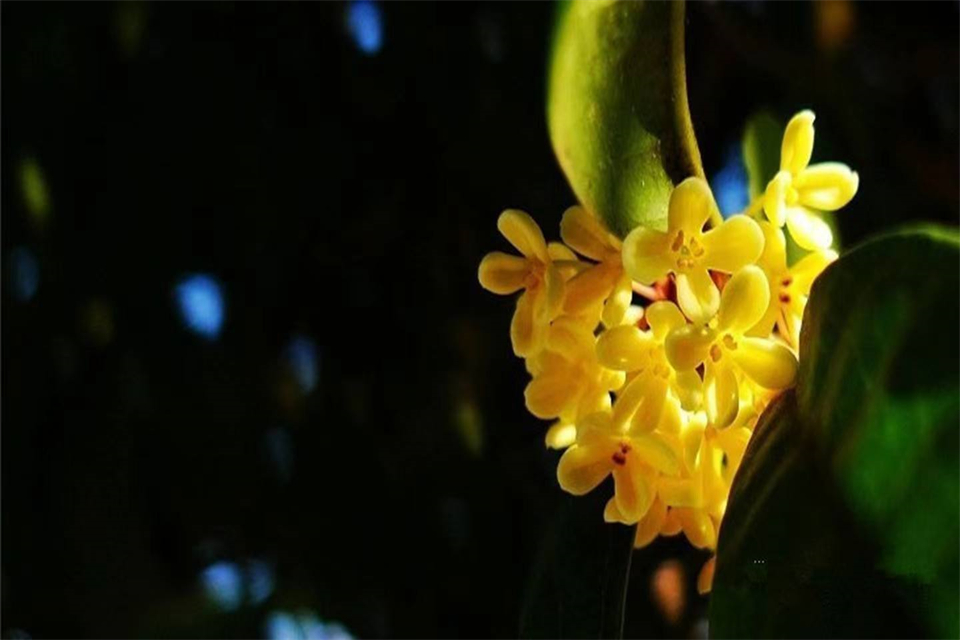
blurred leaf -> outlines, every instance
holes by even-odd
[[[751,201],[764,195],[768,182],[779,172],[781,144],[785,125],[767,110],[761,110],[750,117],[745,125],[742,142],[742,153],[747,172],[749,195]],[[797,245],[790,234],[785,231],[787,243],[787,259],[789,265],[793,265],[809,252]],[[819,216],[826,222],[833,232],[834,248],[838,250],[841,246],[841,239],[834,212],[819,212]]]
[[[584,497],[564,496],[563,504],[543,543],[527,593],[521,617],[520,636],[524,638],[618,638],[622,637],[624,610],[635,527],[604,523],[602,513],[610,492],[597,490]]]
[[[960,570],[960,366],[958,362],[960,314],[960,242],[956,231],[927,228],[889,235],[859,246],[828,268],[814,286],[801,335],[801,371],[796,390],[772,405],[763,417],[734,482],[720,540],[711,607],[711,633],[717,637],[850,636],[958,636]]]
[[[551,55],[547,105],[549,130],[555,153],[579,201],[599,216],[615,234],[623,236],[639,224],[665,231],[669,196],[674,184],[691,175],[704,177],[687,103],[684,52],[684,3],[582,1],[565,3],[559,10]]]

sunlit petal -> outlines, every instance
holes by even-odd
[[[590,358],[595,348],[595,340],[592,331],[574,318],[565,316],[553,321],[546,333],[546,348],[555,353],[559,354],[569,362],[573,362]]]
[[[764,210],[770,223],[779,228],[784,225],[786,218],[786,200],[787,192],[792,182],[792,177],[789,172],[781,171],[768,183],[764,196]]]
[[[603,332],[598,339],[596,345],[597,356],[601,364],[606,368],[622,371],[636,371],[649,362],[648,352],[657,347],[653,337],[632,325],[624,325],[611,328]]]
[[[563,277],[557,267],[550,263],[545,270],[543,310],[544,316],[539,320],[545,324],[549,322],[555,318],[559,313],[563,303],[565,286]]]
[[[655,480],[655,475],[632,457],[632,451],[628,456],[624,465],[614,465],[613,472],[615,484],[615,496],[618,508],[625,521],[632,523],[639,521],[646,513],[652,503],[654,495],[652,484]]]
[[[688,507],[697,508],[702,507],[703,501],[702,487],[699,476],[684,479],[664,477],[660,478],[658,485],[658,493],[660,498],[668,507]]]
[[[766,276],[760,268],[750,264],[737,272],[727,283],[722,293],[717,323],[718,332],[727,332],[741,336],[758,323],[767,311],[770,298],[770,289]]]
[[[809,250],[821,250],[828,249],[832,243],[833,237],[831,229],[819,216],[804,207],[790,207],[786,213],[786,225],[792,237],[800,247]]]
[[[525,389],[524,394],[527,409],[537,418],[548,419],[559,417],[567,407],[574,406],[577,402],[583,390],[581,382],[577,377],[574,372],[566,369],[552,370],[541,374],[530,381]]]
[[[578,444],[574,444],[564,452],[558,464],[557,473],[558,482],[563,490],[575,495],[584,495],[596,487],[609,475],[614,464],[611,458],[612,450],[599,446],[586,446]]]
[[[514,209],[508,209],[501,214],[498,220],[498,228],[504,237],[525,256],[529,258],[534,257],[545,263],[549,261],[546,242],[540,228],[532,217],[525,212]]]
[[[576,425],[562,422],[558,422],[550,426],[545,437],[545,443],[548,448],[555,449],[564,449],[574,444],[577,434],[577,430]]]
[[[831,262],[837,259],[838,255],[834,250],[825,250],[823,251],[815,251],[808,254],[791,267],[789,273],[793,279],[794,287],[805,295],[809,295],[813,282]]]
[[[492,252],[483,257],[479,267],[478,276],[481,286],[494,293],[503,295],[513,293],[524,287],[530,271],[530,262],[525,258],[500,252]]]
[[[548,245],[548,254],[552,261],[578,262],[577,256],[570,248],[559,242],[550,242]]]
[[[634,229],[625,238],[622,250],[622,257],[624,269],[632,279],[649,286],[668,273],[675,266],[670,251],[670,240],[668,234],[646,228],[641,226]]]
[[[513,350],[517,356],[526,358],[534,355],[541,349],[546,328],[534,321],[534,309],[537,296],[532,292],[525,292],[518,298],[516,309],[511,323],[510,334]]]
[[[622,272],[604,306],[601,318],[605,327],[614,327],[623,323],[627,312],[633,300],[632,282],[629,276],[624,272]]]
[[[686,324],[686,319],[680,310],[673,302],[667,301],[658,301],[647,307],[645,314],[648,323],[657,341],[662,342],[671,331]]]
[[[692,545],[698,548],[713,549],[716,547],[716,531],[712,521],[709,516],[700,509],[680,508],[677,511],[684,533]]]
[[[560,235],[564,242],[578,253],[595,261],[602,261],[611,250],[610,235],[598,219],[581,206],[576,205],[567,209],[563,215],[560,226]]]
[[[844,206],[852,200],[858,190],[859,180],[858,174],[850,169],[847,165],[835,162],[827,162],[810,166],[801,172],[794,181],[794,186],[798,192],[800,203],[814,209],[826,211],[836,210]]]
[[[798,368],[798,360],[792,351],[783,345],[766,338],[745,337],[738,340],[738,348],[730,353],[745,375],[758,385],[768,389],[785,389],[794,383]]]
[[[662,415],[668,387],[668,380],[660,376],[645,376],[646,382],[644,389],[630,424],[631,431],[635,433],[653,430],[659,425]]]
[[[716,314],[720,304],[720,292],[710,276],[706,268],[694,268],[688,272],[676,274],[676,289],[677,301],[681,310],[693,323],[706,323]]]
[[[736,417],[739,407],[739,385],[733,368],[725,363],[716,364],[709,362],[706,367],[704,380],[705,398],[705,404],[710,423],[718,429],[724,428],[733,422]]]
[[[676,383],[674,389],[681,404],[682,408],[688,411],[694,411],[700,408],[703,397],[702,381],[698,373],[693,369],[681,371],[676,372]]]
[[[616,497],[611,497],[606,504],[603,515],[604,521],[608,523],[617,523],[630,525],[634,523],[627,520],[620,511],[618,506]]]
[[[706,181],[695,177],[690,177],[681,182],[672,192],[669,204],[668,217],[668,226],[671,233],[681,229],[687,236],[699,234],[707,221],[712,216],[719,217],[719,212],[711,191]]]
[[[579,314],[593,305],[600,304],[608,297],[616,284],[621,273],[604,262],[593,266],[579,273],[566,283],[566,297],[564,303],[564,311],[569,314]]]
[[[635,455],[641,460],[652,468],[668,476],[678,476],[680,472],[680,461],[674,448],[665,440],[656,433],[640,433],[631,436],[634,447],[630,455]]]
[[[754,263],[760,256],[764,247],[764,234],[757,222],[744,215],[734,215],[715,228],[704,234],[702,240],[705,251],[703,262],[708,268],[730,273],[734,273],[745,265]]]
[[[763,251],[756,262],[767,274],[778,274],[787,271],[786,239],[782,230],[769,221],[759,221],[759,225],[763,233],[764,239]]]
[[[809,164],[814,143],[814,128],[813,124],[815,117],[814,113],[808,109],[796,114],[789,122],[784,133],[781,150],[781,169],[796,174],[803,170]]]
[[[709,349],[716,337],[716,333],[707,327],[696,325],[684,325],[670,332],[665,342],[665,353],[672,367],[677,371],[687,371],[695,369],[707,358]]]
[[[659,534],[666,518],[667,508],[665,504],[656,497],[646,514],[639,522],[637,526],[634,543],[634,548],[640,548],[644,547],[653,541]]]

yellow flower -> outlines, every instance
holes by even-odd
[[[597,412],[577,421],[577,441],[565,451],[559,462],[557,476],[561,488],[574,495],[583,495],[591,491],[610,475],[614,477],[615,493],[612,506],[608,505],[608,515],[613,514],[617,521],[631,524],[640,521],[654,502],[658,474],[676,475],[679,471],[679,462],[673,448],[658,433],[628,431],[615,427],[610,412]]]
[[[564,314],[581,315],[585,310],[602,303],[602,319],[605,326],[615,326],[621,323],[632,300],[632,282],[623,270],[621,254],[622,248],[620,240],[606,230],[600,221],[581,206],[572,206],[564,213],[561,223],[561,237],[565,244],[581,255],[596,262],[576,275],[569,281],[564,302]]]
[[[809,250],[829,248],[833,241],[831,229],[815,212],[836,210],[847,204],[857,192],[859,183],[858,174],[842,163],[830,162],[808,166],[811,158],[814,141],[814,112],[805,109],[793,117],[787,125],[782,142],[780,170],[767,186],[763,201],[764,209],[769,220],[779,228],[786,224],[792,236],[799,246]]]
[[[543,419],[559,418],[562,424],[574,424],[579,417],[598,411],[611,408],[610,392],[621,387],[625,380],[625,374],[601,367],[596,355],[596,340],[592,331],[576,319],[564,316],[554,321],[547,330],[543,350],[536,356],[527,360],[528,369],[533,376],[524,393],[527,407],[532,414]],[[562,443],[564,439],[560,438],[555,443]]]
[[[511,341],[515,354],[521,357],[529,357],[536,354],[541,348],[547,326],[560,312],[563,300],[564,278],[559,266],[555,264],[551,253],[559,250],[561,254],[558,259],[567,258],[560,245],[548,247],[540,229],[534,220],[525,212],[511,209],[503,212],[498,219],[498,228],[505,238],[521,253],[523,257],[497,252],[489,253],[482,259],[478,274],[481,285],[491,292],[503,295],[511,294],[523,288],[524,292],[518,299],[510,330]]]
[[[812,251],[791,267],[787,267],[785,238],[782,231],[767,222],[760,222],[766,239],[763,253],[756,264],[764,271],[769,283],[770,301],[765,315],[748,334],[763,337],[769,336],[775,324],[782,338],[796,350],[799,346],[799,337],[803,313],[815,278],[833,261],[837,259],[837,253],[831,249]]]
[[[648,286],[669,273],[674,273],[676,280],[677,300],[683,313],[694,322],[704,323],[710,320],[718,309],[720,294],[707,269],[730,273],[756,261],[763,249],[763,235],[756,222],[747,216],[737,215],[731,217],[712,230],[703,233],[703,227],[712,215],[718,215],[717,206],[706,182],[698,178],[688,178],[675,188],[671,195],[668,212],[668,229],[665,233],[642,227],[635,228],[624,241],[622,256],[624,267],[631,278]]]
[[[623,325],[603,331],[597,342],[597,355],[600,363],[606,368],[633,374],[629,382],[619,394],[613,410],[613,421],[619,425],[630,424],[635,430],[650,431],[659,426],[668,390],[672,390],[687,409],[697,409],[701,398],[701,380],[694,370],[676,373],[667,360],[664,348],[664,340],[673,329],[686,325],[686,319],[673,302],[661,301],[651,304],[646,310],[646,317],[651,330],[642,332],[636,325]]]
[[[673,329],[665,341],[667,358],[677,371],[690,371],[704,363],[704,403],[711,424],[720,429],[732,423],[739,409],[740,379],[743,375],[765,389],[783,389],[793,385],[798,365],[796,357],[789,348],[770,339],[745,335],[763,316],[769,305],[769,286],[763,273],[758,267],[752,265],[743,268],[730,279],[723,291],[716,319],[709,325],[687,325]]]

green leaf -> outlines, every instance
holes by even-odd
[[[742,141],[742,154],[747,174],[749,195],[752,201],[763,196],[769,182],[779,170],[781,146],[785,125],[769,111],[761,110],[749,118],[745,126]],[[785,231],[787,243],[787,260],[789,265],[793,265],[808,253],[796,244],[789,232]],[[819,212],[819,216],[825,221],[832,230],[834,239],[833,246],[838,250],[841,246],[841,240],[834,212]]]
[[[928,227],[881,237],[845,254],[816,281],[806,312],[801,340],[801,367],[797,388],[772,405],[763,416],[734,482],[719,542],[718,560],[711,602],[711,634],[718,637],[851,636],[958,636],[960,629],[960,367],[958,362],[960,314],[960,242],[956,231]]]
[[[669,197],[674,184],[691,175],[704,177],[687,103],[684,52],[684,3],[641,1],[619,3],[582,0],[561,5],[556,23],[549,70],[547,112],[550,136],[559,161],[577,198],[621,237],[639,224],[665,231]]]
[[[597,490],[584,497],[564,496],[563,504],[545,538],[528,590],[521,616],[520,636],[525,638],[622,638],[624,610],[635,528],[617,524],[606,524],[603,520],[603,509],[612,491]]]

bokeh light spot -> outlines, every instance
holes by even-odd
[[[206,596],[221,609],[227,611],[234,611],[241,605],[243,597],[243,588],[241,571],[235,563],[221,561],[208,566],[201,574],[201,582]]]
[[[739,145],[733,144],[728,148],[723,165],[714,177],[711,186],[721,213],[725,218],[744,210],[749,205],[749,195],[747,177]]]
[[[685,577],[682,565],[676,560],[667,560],[660,564],[652,577],[651,588],[653,599],[664,618],[669,624],[674,625],[680,620],[686,605],[685,588]]]
[[[283,485],[292,479],[294,460],[292,438],[288,430],[281,427],[274,427],[264,433],[264,443],[269,461],[275,470],[279,480]]]
[[[275,585],[274,570],[272,565],[267,562],[260,560],[251,560],[247,566],[247,591],[250,602],[254,604],[259,604],[265,601],[273,592]]]
[[[12,250],[9,257],[9,270],[12,289],[15,297],[21,301],[28,301],[36,295],[39,286],[40,278],[39,264],[37,258],[31,250],[24,247],[17,247]]]
[[[300,624],[292,614],[284,611],[273,611],[268,615],[264,624],[264,633],[267,638],[271,640],[304,640],[305,636]]]
[[[50,200],[48,187],[41,167],[34,158],[28,157],[21,161],[19,169],[22,193],[26,207],[33,220],[40,226],[44,225],[50,212]]]
[[[316,388],[319,377],[319,362],[317,345],[313,339],[303,335],[297,335],[292,338],[285,351],[285,359],[297,382],[302,392],[308,394]]]
[[[383,30],[381,8],[372,0],[354,0],[349,3],[347,10],[347,28],[357,47],[363,52],[369,55],[374,55],[381,50],[383,42]]]
[[[202,274],[194,274],[186,277],[178,283],[175,289],[175,295],[183,321],[190,330],[208,339],[214,339],[219,336],[224,318],[224,302],[222,290],[220,283],[210,275]]]

